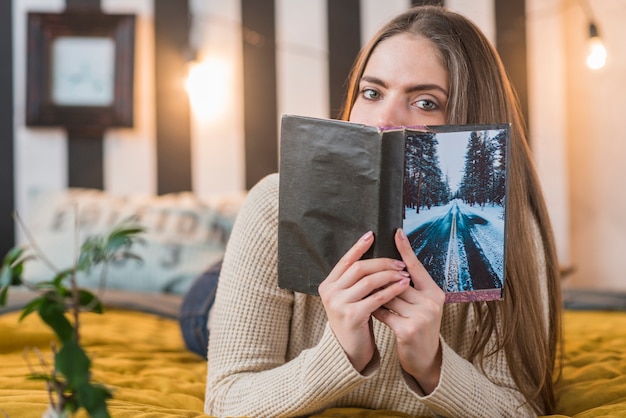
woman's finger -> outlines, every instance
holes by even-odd
[[[371,246],[374,240],[374,236],[372,231],[368,231],[346,252],[333,268],[325,281],[334,282],[344,274],[346,270],[363,256]]]
[[[420,290],[441,290],[432,278],[418,258],[416,256],[404,231],[400,228],[398,228],[395,235],[395,239],[396,245],[401,256],[407,267],[407,270],[410,274],[415,289]]]
[[[374,259],[360,260],[353,263],[344,273],[341,277],[333,282],[341,288],[351,288],[361,294],[360,298],[364,297],[373,292],[403,278],[408,278],[409,274],[406,270],[406,265],[403,261],[387,258],[372,258]]]

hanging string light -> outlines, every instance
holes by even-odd
[[[605,47],[599,34],[597,26],[593,21],[589,21],[589,36],[588,43],[589,53],[586,60],[588,67],[595,70],[604,67],[607,57],[607,52]]]
[[[583,0],[581,4],[588,21],[588,39],[587,43],[588,47],[588,54],[586,60],[587,65],[590,69],[595,70],[601,69],[605,66],[607,57],[607,51],[602,41],[596,20],[593,13],[590,2],[589,0]]]

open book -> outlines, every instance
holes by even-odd
[[[376,235],[373,246],[364,257],[400,257],[393,241],[396,228],[404,229],[416,254],[434,280],[446,293],[446,302],[497,300],[503,297],[505,262],[506,211],[508,168],[509,125],[458,125],[384,129],[343,121],[287,115],[282,117],[280,161],[278,247],[278,278],[280,288],[317,295],[317,288],[348,249],[369,229]]]

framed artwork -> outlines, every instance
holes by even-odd
[[[135,16],[126,14],[106,14],[98,12],[32,13],[28,14],[27,85],[26,126],[60,126],[72,129],[105,129],[111,127],[133,127],[133,117]]]

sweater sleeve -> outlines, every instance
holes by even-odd
[[[486,363],[484,370],[461,357],[448,345],[442,341],[442,355],[443,361],[440,382],[439,386],[431,394],[417,397],[422,403],[438,416],[447,417],[483,417],[487,416],[510,417],[537,417],[532,407],[517,388],[509,372],[504,353],[500,351],[492,360]],[[420,394],[420,389],[405,377],[405,381],[413,391]]]
[[[318,344],[301,352],[294,359],[288,360],[289,339],[295,293],[277,287],[277,243],[278,175],[272,175],[265,178],[251,190],[239,214],[232,232],[225,256],[214,307],[208,353],[208,370],[205,403],[205,413],[218,416],[294,416],[314,412],[347,393],[371,377],[363,375],[355,371],[327,324]]]

